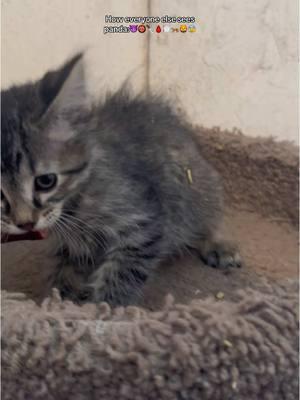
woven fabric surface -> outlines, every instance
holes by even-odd
[[[95,305],[89,304],[80,307],[68,301],[63,302],[56,291],[40,306],[20,294],[2,292],[2,399],[73,399],[119,399],[142,400],[146,399],[215,400],[265,400],[298,399],[298,286],[296,282],[290,281],[283,284],[266,284],[254,289],[239,290],[239,301],[232,302],[210,298],[194,301],[187,305],[175,304],[171,296],[167,297],[163,309],[157,313],[136,307],[112,309],[106,304]]]

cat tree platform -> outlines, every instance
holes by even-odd
[[[241,270],[233,270],[229,274],[204,266],[199,260],[192,257],[162,266],[160,275],[155,277],[146,287],[143,299],[137,306],[111,310],[107,304],[78,306],[70,302],[63,302],[48,284],[55,262],[48,257],[48,241],[9,243],[2,246],[2,399],[172,399],[251,400],[257,399],[288,400],[298,399],[298,200],[298,150],[289,143],[276,143],[269,139],[250,139],[240,134],[200,128],[198,132],[204,155],[219,171],[223,177],[226,196],[226,207],[224,233],[238,242],[245,265]]]

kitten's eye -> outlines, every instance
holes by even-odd
[[[46,175],[42,175],[35,178],[35,190],[40,191],[47,191],[55,187],[55,186],[57,182],[57,175],[55,174],[44,174]]]

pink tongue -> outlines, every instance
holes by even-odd
[[[48,233],[45,229],[44,231],[40,230],[42,231],[34,231],[22,234],[16,235],[1,235],[1,243],[5,243],[14,241],[29,240],[41,240],[45,239],[48,235]]]

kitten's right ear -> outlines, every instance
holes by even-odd
[[[65,110],[79,106],[84,102],[86,96],[84,74],[83,59],[83,54],[79,53],[65,63],[60,69],[46,73],[44,77],[41,79],[39,87],[39,95],[43,105],[42,114],[43,115],[50,109]]]

